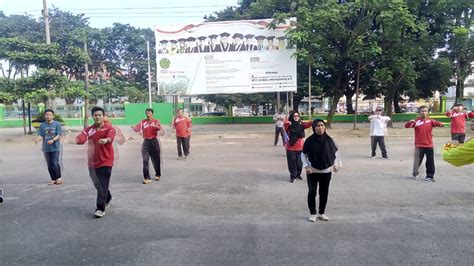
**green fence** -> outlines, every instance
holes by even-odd
[[[240,117],[220,116],[222,117],[193,117],[192,120],[194,125],[205,124],[268,124],[273,123],[272,116],[262,116]],[[124,103],[125,118],[111,118],[113,125],[133,125],[145,118],[145,111],[148,107],[148,103]],[[170,125],[174,115],[174,108],[172,103],[153,103],[154,115],[163,125]],[[19,119],[9,119],[5,120],[3,114],[6,106],[0,103],[0,128],[7,127],[23,127],[23,121]],[[397,122],[409,121],[416,118],[419,114],[413,113],[392,114],[392,121]],[[352,123],[354,120],[354,115],[346,114],[336,114],[333,118],[333,122],[338,123]],[[69,126],[83,126],[83,121],[78,118],[64,118],[65,124]],[[449,123],[450,119],[441,113],[430,114],[431,118],[438,120],[442,122]],[[357,117],[357,123],[368,122],[368,115],[360,113]],[[325,120],[327,119],[327,114],[312,115],[312,119],[319,118]],[[302,120],[307,120],[309,116],[302,116]],[[184,107],[180,103],[179,108]],[[89,124],[93,123],[91,118]]]

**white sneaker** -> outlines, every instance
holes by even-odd
[[[369,158],[374,159],[376,158],[376,156],[372,156]]]
[[[325,221],[329,221],[330,220],[329,217],[328,217],[324,214],[320,214],[316,217],[320,220]]]
[[[419,179],[419,175],[413,175],[413,177],[416,181],[417,180]]]
[[[308,219],[310,222],[315,222],[317,219],[317,215],[310,215]]]
[[[105,212],[100,210],[96,210],[94,214],[96,218],[103,218],[101,217],[105,216]]]

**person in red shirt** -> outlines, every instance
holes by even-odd
[[[191,120],[189,112],[185,112],[184,116],[189,120],[190,126],[188,131],[188,135],[186,139],[187,149],[188,147],[188,156],[190,152],[190,146],[191,132],[192,120]]]
[[[312,121],[305,122],[301,122],[299,114],[297,111],[291,111],[289,115],[288,120],[285,121],[284,126],[288,139],[285,143],[285,146],[287,158],[288,169],[290,173],[290,178],[289,182],[294,184],[294,180],[297,179],[302,180],[301,174],[303,165],[301,157],[301,153],[303,149],[303,139],[305,136],[304,130],[312,126]]]
[[[456,103],[451,109],[452,110],[445,113],[446,116],[451,118],[451,139],[454,140],[458,141],[460,143],[464,143],[465,141],[465,129],[466,119],[469,118],[474,118],[474,112],[470,112],[468,113],[463,111],[464,106],[460,103]]]
[[[131,128],[136,132],[141,132],[144,140],[142,146],[141,150],[143,163],[143,173],[144,179],[143,184],[149,184],[151,181],[149,170],[149,158],[151,157],[152,164],[155,170],[155,180],[159,181],[161,176],[161,172],[160,145],[157,138],[158,133],[161,129],[160,121],[153,118],[154,112],[152,108],[146,108],[145,113],[147,118],[142,120],[136,125]]]
[[[406,128],[414,128],[415,132],[415,148],[413,170],[413,177],[418,180],[419,172],[419,168],[422,162],[425,155],[426,155],[426,175],[425,180],[428,181],[435,182],[434,177],[435,172],[434,155],[432,132],[433,127],[442,127],[445,125],[438,121],[428,118],[428,108],[425,106],[420,106],[420,117],[414,120],[409,121],[405,125]]]
[[[173,126],[173,131],[175,132],[177,141],[178,160],[186,159],[186,158],[189,154],[189,148],[188,144],[187,139],[190,134],[191,128],[191,121],[190,119],[185,117],[183,109],[179,109],[178,111],[178,115],[173,121],[172,128]],[[184,157],[183,155],[184,152]]]
[[[115,137],[115,129],[109,124],[104,123],[104,117],[105,113],[103,109],[99,107],[95,107],[90,110],[95,124],[86,128],[76,137],[76,144],[81,145],[88,141],[88,162],[89,174],[97,191],[96,210],[94,214],[97,218],[104,217],[106,208],[111,205],[110,204],[112,197],[109,188],[110,181],[114,158],[113,142]]]

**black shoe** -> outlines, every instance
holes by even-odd
[[[294,180],[296,179],[290,179],[289,181],[290,183],[294,183]]]
[[[0,203],[3,203],[3,190],[4,189],[0,188]]]
[[[297,176],[296,179],[300,180],[304,180],[303,179],[301,176]]]

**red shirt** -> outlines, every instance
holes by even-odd
[[[104,124],[103,127],[99,130],[93,125],[83,130],[76,138],[76,144],[83,144],[88,140],[88,167],[97,168],[105,166],[112,167],[114,159],[113,141],[115,136],[115,130],[110,123]],[[107,144],[99,144],[99,139],[109,138],[110,140]]]
[[[190,135],[191,125],[191,120],[188,118],[183,116],[181,117],[179,117],[179,116],[175,118],[173,122],[173,127],[176,131],[176,136],[179,137],[187,137]]]
[[[157,138],[158,131],[162,128],[161,127],[159,120],[153,118],[149,120],[148,119],[144,119],[139,123],[137,125],[133,126],[134,131],[137,132],[143,131],[143,138],[146,139],[152,139]]]
[[[465,112],[449,112],[449,111],[445,113],[445,115],[451,118],[451,133],[465,133],[465,127],[466,119],[469,118],[473,118],[474,116],[474,112],[470,112],[469,114]]]
[[[302,151],[304,143],[303,138],[299,138],[294,145],[290,146],[289,141],[286,141],[285,148],[286,150],[291,151]],[[288,136],[288,131],[291,124],[291,121],[287,120],[284,124],[285,132],[286,130],[287,134]],[[302,121],[302,123],[305,129],[306,129],[312,126],[312,122],[310,121],[306,122]]]
[[[415,120],[410,121],[405,124],[405,128],[415,128],[415,147],[421,147],[432,148],[433,144],[432,131],[433,127],[444,127],[443,123],[429,118],[425,119],[419,117]]]

